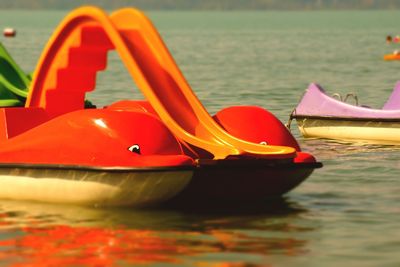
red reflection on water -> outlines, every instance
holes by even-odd
[[[61,225],[48,228],[23,228],[24,235],[18,238],[0,241],[0,246],[11,248],[0,252],[0,260],[9,260],[12,258],[18,258],[18,262],[10,266],[104,266],[116,266],[118,262],[133,263],[139,264],[157,262],[163,262],[176,263],[177,259],[172,255],[181,254],[189,254],[185,247],[176,245],[174,239],[169,239],[157,237],[153,231],[141,230],[110,229],[87,227],[73,227]]]
[[[114,229],[95,227],[75,227],[64,225],[59,225],[48,227],[25,227],[20,229],[21,235],[0,241],[0,262],[10,262],[9,266],[17,267],[26,266],[55,266],[59,267],[66,266],[114,266],[130,264],[171,263],[178,264],[187,256],[203,254],[226,252],[231,253],[249,253],[265,256],[277,254],[293,256],[305,253],[304,249],[305,241],[287,238],[269,238],[254,236],[227,230],[209,230],[203,233],[193,231],[185,232],[174,231],[158,232],[148,230],[126,229],[122,228]],[[253,265],[245,262],[229,262],[232,260],[228,258],[219,262],[196,262],[200,266],[225,267],[244,267]],[[204,234],[212,239],[204,239]]]
[[[184,231],[162,230],[129,229],[122,227],[86,226],[73,226],[60,223],[58,225],[44,226],[45,222],[52,222],[53,217],[42,214],[38,215],[16,211],[0,213],[0,246],[0,260],[2,264],[15,267],[30,266],[55,266],[59,267],[68,266],[110,266],[161,263],[184,264],[188,261],[200,267],[248,267],[256,265],[245,262],[237,261],[237,253],[242,254],[258,255],[265,258],[271,255],[279,255],[294,256],[308,253],[304,248],[307,241],[288,237],[287,235],[277,236],[276,233],[292,233],[307,231],[312,231],[312,228],[306,228],[288,223],[278,223],[262,224],[262,227],[253,227],[244,232],[236,225],[242,225],[242,217],[238,223],[233,219],[211,220],[198,224],[198,220],[192,225],[194,230]],[[201,255],[216,255],[205,261],[203,256],[198,262],[194,256]],[[263,233],[275,233],[271,236]],[[256,266],[268,266],[257,263]],[[19,225],[30,225],[23,228]],[[144,219],[140,216],[135,218]]]

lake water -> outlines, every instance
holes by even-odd
[[[188,266],[211,267],[266,266],[400,266],[400,147],[354,144],[323,140],[304,140],[293,123],[292,131],[305,151],[311,152],[325,164],[300,186],[280,199],[264,203],[256,207],[232,207],[228,210],[188,210],[158,209],[154,210],[102,209],[10,201],[0,201],[0,266],[129,266],[143,264],[158,266]],[[318,82],[329,92],[356,92],[361,103],[379,108],[389,95],[395,83],[400,77],[400,62],[384,62],[382,57],[398,47],[384,43],[387,34],[400,34],[399,11],[238,12],[166,12],[147,12],[154,22],[191,86],[211,114],[227,106],[248,104],[261,106],[273,112],[282,122],[286,122],[291,111],[310,82]],[[27,71],[33,71],[46,41],[67,11],[4,11],[0,12],[0,28],[11,26],[17,29],[17,38],[0,39],[18,63]],[[122,98],[135,99],[142,97],[116,55],[111,52],[107,71],[98,75],[98,87],[88,98],[100,106]]]

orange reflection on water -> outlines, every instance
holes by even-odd
[[[172,231],[162,232],[157,232],[149,230],[125,229],[123,228],[113,229],[94,227],[73,227],[65,225],[57,225],[48,227],[24,227],[20,229],[21,234],[15,237],[0,241],[0,261],[5,262],[9,261],[13,267],[30,266],[113,266],[132,264],[169,263],[180,264],[188,256],[193,256],[205,253],[248,253],[266,256],[277,253],[294,256],[305,253],[304,249],[305,241],[288,238],[274,238],[268,239],[227,230],[209,230],[204,233],[191,231],[187,232]],[[228,267],[243,267],[252,265],[245,262],[233,262],[228,258],[219,262],[197,262],[197,266]],[[213,239],[203,239],[204,234]]]
[[[110,229],[87,227],[78,227],[78,228],[62,225],[49,228],[23,228],[24,235],[18,238],[0,241],[0,247],[11,248],[0,252],[0,260],[7,260],[14,256],[19,258],[19,263],[15,263],[10,266],[72,266],[76,265],[93,266],[116,266],[118,262],[123,261],[127,263],[134,263],[139,264],[157,262],[163,262],[176,263],[177,259],[173,255],[191,253],[183,246],[176,246],[174,239],[161,238],[156,236],[153,231],[140,230]]]
[[[174,212],[114,211],[62,206],[51,206],[39,204],[4,202],[0,206],[0,262],[5,265],[14,267],[31,266],[55,266],[59,267],[70,266],[128,266],[142,264],[164,264],[189,265],[203,267],[235,267],[268,266],[268,257],[275,255],[296,256],[308,253],[306,249],[307,240],[294,238],[296,233],[314,231],[313,227],[303,226],[290,219],[280,220],[271,220],[267,217],[257,215],[251,216],[227,216],[223,215],[211,216],[196,215],[192,216]]]

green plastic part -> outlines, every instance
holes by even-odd
[[[28,94],[29,85],[31,81],[29,76],[19,67],[10,55],[5,48],[1,42],[0,44],[0,106],[6,107],[15,106],[24,106],[26,98]]]

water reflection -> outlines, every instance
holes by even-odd
[[[10,266],[110,266],[148,264],[184,264],[200,266],[262,266],[266,256],[276,254],[293,256],[307,254],[307,240],[297,237],[298,234],[315,231],[315,226],[305,226],[300,219],[308,212],[285,199],[281,199],[259,208],[239,207],[236,212],[232,210],[221,214],[215,210],[211,212],[174,210],[134,210],[96,209],[81,207],[7,201],[0,202],[0,260]],[[241,261],[235,260],[235,255],[242,255]]]

